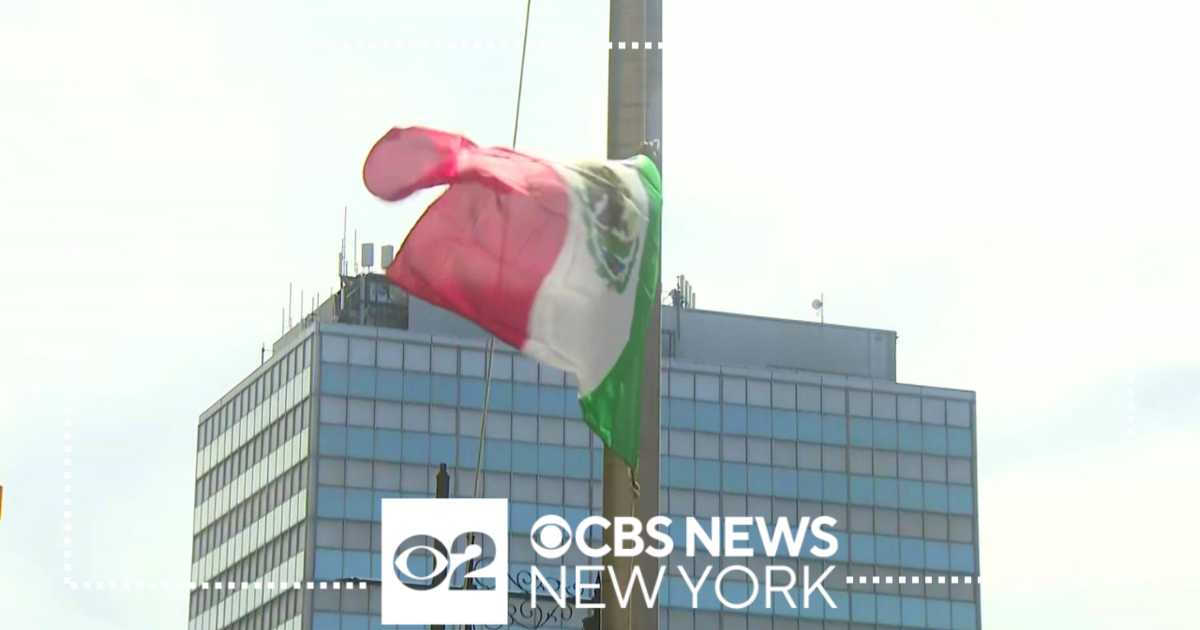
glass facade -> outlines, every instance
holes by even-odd
[[[911,628],[978,630],[977,586],[964,579],[978,575],[974,483],[974,397],[971,393],[817,374],[664,361],[662,376],[660,513],[677,519],[676,544],[660,596],[660,629],[780,630],[883,630]],[[510,575],[536,564],[544,573],[558,575],[558,566],[593,565],[575,549],[556,562],[535,557],[528,534],[537,517],[555,513],[573,524],[601,511],[602,446],[581,420],[573,381],[561,372],[509,352],[495,352],[483,449],[480,444],[486,350],[479,341],[324,323],[285,357],[263,369],[201,424],[194,574],[196,581],[250,581],[277,574],[286,582],[380,579],[380,500],[395,497],[432,497],[439,463],[448,465],[452,496],[473,497],[481,452],[481,496],[510,498]],[[231,592],[193,592],[191,628],[371,630],[382,627],[378,586],[365,590],[307,590],[232,602]],[[731,558],[685,557],[682,517],[739,516],[798,519],[823,515],[837,518],[838,554],[826,562],[812,556]],[[837,567],[824,584],[838,606],[834,609],[815,596],[808,609],[793,609],[777,594],[768,602],[762,590],[744,610],[722,608],[711,585],[718,570],[742,565],[764,582],[768,565],[784,565],[817,579],[829,565]],[[750,593],[744,573],[728,575],[721,591],[728,601],[744,601]],[[676,570],[680,564],[693,576],[714,568],[693,609],[691,593]],[[580,627],[578,616],[564,627]]]
[[[758,371],[664,362],[661,413],[662,444],[660,512],[671,517],[762,516],[770,519],[828,515],[838,519],[839,553],[827,563],[814,557],[733,559],[687,558],[681,548],[668,558],[671,569],[662,591],[662,630],[702,628],[916,628],[975,630],[977,622],[976,587],[962,579],[976,574],[971,394],[820,375]],[[448,339],[350,337],[322,335],[314,580],[380,576],[379,500],[390,497],[431,497],[438,463],[449,466],[452,496],[473,495],[484,391],[485,351],[475,343]],[[510,574],[536,563],[543,572],[558,574],[555,563],[535,558],[527,534],[538,517],[555,513],[573,524],[600,512],[601,446],[580,419],[574,385],[560,372],[518,355],[495,353],[483,461],[482,496],[510,498]],[[789,565],[801,575],[807,566],[815,580],[829,564],[838,567],[825,583],[838,608],[824,607],[818,599],[799,612],[779,600],[770,607],[762,594],[746,610],[722,610],[709,580],[693,611],[690,593],[674,568],[682,564],[694,577],[711,564],[717,570],[732,564],[744,565],[764,581],[767,565]],[[370,596],[348,608],[329,593],[314,603],[314,629],[378,628],[377,606]],[[748,584],[732,573],[722,592],[730,602],[746,598]],[[573,551],[558,561],[567,566],[593,563]],[[847,576],[880,576],[880,583],[847,584]],[[671,534],[682,547],[682,526]]]
[[[696,366],[694,371],[673,364],[666,371],[662,417],[662,513],[672,517],[761,516],[769,519],[832,516],[838,520],[839,552],[825,563],[812,556],[738,559],[688,558],[680,551],[669,558],[671,566],[683,565],[693,577],[712,564],[714,570],[743,563],[765,584],[767,565],[788,565],[802,575],[806,566],[814,579],[830,566],[837,567],[825,583],[837,608],[813,598],[808,609],[794,609],[779,597],[769,603],[762,592],[744,614],[723,610],[712,588],[702,590],[692,611],[692,595],[681,578],[672,577],[667,592],[664,628],[771,628],[790,627],[871,628],[905,627],[974,630],[977,623],[975,586],[964,581],[976,573],[971,417],[972,401],[968,395],[950,399],[931,396],[929,390],[844,378]],[[723,589],[726,599],[739,603],[749,597],[748,585]],[[867,576],[867,583],[847,585],[847,577]]]
[[[380,502],[383,498],[434,497],[438,465],[447,464],[452,496],[474,497],[485,387],[486,350],[466,340],[432,344],[404,340],[404,334],[386,330],[396,339],[358,338],[322,334],[319,391],[314,580],[334,580],[349,577],[380,578],[381,557]],[[580,418],[577,393],[565,375],[522,356],[498,351],[494,354],[480,484],[482,496],[510,498],[510,574],[535,562],[528,534],[535,519],[550,512],[577,521],[600,511],[602,447]],[[313,630],[380,629],[378,588],[367,591],[317,593],[313,603]],[[583,556],[566,556],[566,565],[583,564]]]

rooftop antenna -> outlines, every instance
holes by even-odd
[[[369,273],[374,265],[374,243],[363,243],[361,247],[361,259],[364,271]]]
[[[261,352],[261,358],[260,365],[266,364],[265,363],[265,356],[266,352],[265,341],[262,345]]]
[[[822,291],[820,299],[814,300],[812,304],[813,309],[817,311],[820,315],[820,320],[823,325],[824,323],[824,310],[823,293]]]
[[[343,279],[348,273],[348,262],[346,254],[346,243],[348,220],[348,207],[344,205],[343,235],[342,244],[342,249],[339,260],[339,287],[343,284]],[[338,300],[337,309],[340,314],[344,309],[344,297],[343,292],[339,291],[337,295]]]
[[[289,328],[293,325],[292,311],[293,301],[293,290],[292,283],[289,283],[289,302],[287,308],[287,324]]]
[[[357,276],[359,272],[358,244],[357,239],[357,229],[354,232],[354,251],[355,255],[354,270],[354,275]]]

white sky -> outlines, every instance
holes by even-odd
[[[1199,620],[1200,550],[1193,531],[1200,439],[1200,338],[1192,333],[1200,308],[1199,118],[1197,12],[1185,2],[984,1],[804,2],[666,0],[665,69],[665,275],[687,274],[704,308],[811,319],[810,301],[824,291],[828,322],[899,330],[899,380],[978,391],[984,628],[1193,629]],[[344,204],[360,240],[399,243],[420,208],[376,203],[360,183],[361,163],[372,143],[392,125],[418,123],[464,131],[483,145],[510,139],[524,1],[502,0],[244,3],[117,0],[110,2],[10,2],[0,8],[0,466],[6,497],[0,529],[0,619],[11,628],[169,629],[186,623],[184,593],[68,591],[62,585],[63,419],[72,418],[72,574],[78,581],[182,581],[188,574],[196,417],[258,363],[260,344],[276,339],[289,281],[308,298],[333,286]],[[520,147],[565,156],[603,155],[606,53],[539,49],[538,42],[605,41],[608,4],[595,0],[534,0]],[[510,42],[508,51],[251,51],[249,43]],[[224,42],[248,44],[246,50],[214,49]]]

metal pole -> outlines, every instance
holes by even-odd
[[[662,0],[610,0],[610,41],[614,43],[609,58],[608,155],[610,159],[625,159],[638,153],[645,141],[661,140],[661,50]],[[611,522],[615,517],[636,515],[643,524],[658,514],[659,509],[661,318],[661,279],[658,284],[652,319],[647,331],[643,361],[641,432],[638,477],[640,492],[635,498],[628,468],[622,460],[607,448],[604,452],[603,515]],[[620,609],[607,569],[601,585],[601,601],[605,603],[599,623],[601,630],[658,630],[658,607],[647,607],[640,590],[635,588],[629,602],[630,609]],[[640,567],[642,577],[651,587],[657,577],[659,560],[645,553],[635,559],[615,558],[610,554],[604,560],[617,576],[620,589],[628,588],[633,565]],[[604,534],[605,544],[613,545],[613,530],[611,526]],[[658,157],[661,172],[662,149],[660,144]],[[646,537],[647,546],[658,544]]]
[[[446,463],[440,463],[438,471],[436,475],[436,489],[435,498],[449,498],[450,482]],[[441,541],[434,539],[434,548],[444,557],[449,558],[447,550]],[[445,630],[445,625],[432,625],[429,630]],[[435,582],[441,582],[435,576]]]

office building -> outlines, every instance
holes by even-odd
[[[978,560],[974,393],[957,390],[896,383],[896,336],[893,332],[754,317],[669,306],[663,312],[660,514],[671,516],[833,516],[838,520],[839,554],[826,563],[814,558],[688,559],[681,549],[672,554],[660,612],[660,629],[781,630],[979,629],[979,609]],[[382,276],[369,274],[345,281],[343,292],[278,340],[273,357],[200,417],[193,580],[199,583],[316,582],[380,577],[380,505],[385,497],[433,497],[438,464],[448,464],[452,496],[473,496],[479,441],[488,337],[472,324],[390,288]],[[494,353],[483,454],[482,495],[510,498],[510,575],[535,562],[527,533],[537,516],[554,512],[573,522],[600,511],[601,449],[581,419],[571,378],[500,346]],[[378,586],[365,590],[197,589],[192,595],[190,630],[372,630],[380,627]],[[839,607],[796,610],[757,603],[744,610],[721,609],[712,595],[701,596],[698,611],[674,567],[682,564],[695,576],[707,564],[740,562],[759,573],[768,562],[821,572],[828,563],[839,567],[825,583]],[[543,627],[579,627],[579,612],[568,621],[555,620]],[[847,576],[870,576],[864,584],[847,585]],[[561,563],[592,564],[570,553]]]

